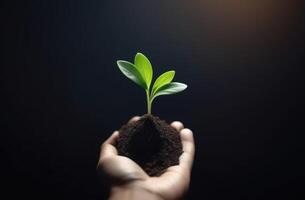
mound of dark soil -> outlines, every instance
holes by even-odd
[[[148,175],[153,176],[158,176],[162,174],[165,169],[173,165],[179,164],[179,158],[182,153],[182,146],[180,136],[178,132],[164,121],[161,120],[157,117],[150,115],[143,115],[138,121],[127,124],[123,126],[119,131],[119,137],[117,141],[116,146],[118,150],[119,155],[126,156],[130,158],[136,162],[145,170]]]

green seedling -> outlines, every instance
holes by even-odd
[[[172,82],[175,75],[175,71],[171,70],[164,73],[157,78],[154,83],[152,87],[151,86],[152,81],[153,77],[153,69],[151,64],[149,60],[146,56],[141,53],[137,53],[134,59],[134,63],[122,60],[117,60],[117,64],[121,72],[128,78],[140,86],[144,89],[146,93],[147,105],[147,113],[151,115],[152,103],[156,97],[163,95],[168,95],[177,93],[182,91],[186,89],[187,85],[182,83],[176,82]]]

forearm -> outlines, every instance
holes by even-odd
[[[120,187],[116,186],[118,187],[113,187],[111,190],[109,200],[144,200],[142,199],[149,200],[163,200],[161,197],[146,190],[141,188],[131,187]]]

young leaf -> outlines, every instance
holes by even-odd
[[[172,82],[170,83],[169,83],[163,86],[153,95],[152,100],[158,96],[164,95],[168,95],[177,93],[182,91],[186,89],[187,87],[187,85],[182,83],[176,82]]]
[[[147,85],[146,85],[145,81],[140,73],[135,66],[135,65],[127,61],[119,60],[118,59],[117,64],[121,72],[128,78],[142,87],[146,90],[147,89]]]
[[[152,80],[153,75],[153,71],[152,66],[149,60],[146,56],[141,53],[137,53],[134,60],[135,65],[138,70],[142,76],[144,80],[146,83],[147,88],[149,88]]]
[[[173,79],[175,75],[175,71],[170,71],[166,72],[159,76],[154,83],[152,90],[152,95],[154,95],[158,90],[158,89],[167,84],[171,82]]]

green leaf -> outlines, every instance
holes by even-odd
[[[121,72],[128,78],[137,84],[142,87],[146,90],[147,88],[145,81],[140,73],[135,66],[135,65],[127,61],[122,60],[118,60],[117,63],[118,66]]]
[[[170,71],[166,72],[159,76],[154,83],[152,91],[152,94],[155,94],[158,90],[158,89],[167,84],[171,82],[173,79],[175,75],[175,71]]]
[[[152,80],[153,75],[153,71],[152,66],[149,60],[146,56],[141,53],[137,53],[134,60],[135,65],[138,70],[142,76],[144,80],[146,83],[147,88],[149,88]]]
[[[177,93],[182,91],[186,89],[187,87],[187,85],[182,83],[176,82],[172,82],[170,83],[169,83],[163,86],[153,95],[152,100],[158,96],[164,95],[168,95]]]

